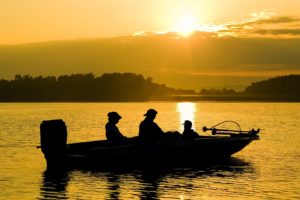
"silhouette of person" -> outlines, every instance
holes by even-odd
[[[184,126],[184,130],[182,134],[182,138],[187,139],[191,139],[199,137],[199,134],[192,129],[192,122],[188,120],[185,120],[183,124]]]
[[[153,142],[162,139],[163,136],[164,138],[164,132],[154,121],[155,118],[157,114],[157,111],[153,109],[150,109],[144,114],[145,118],[140,124],[139,127],[139,137],[142,141],[147,142]]]
[[[121,118],[121,116],[116,112],[109,112],[108,115],[108,122],[105,126],[106,132],[106,136],[107,140],[112,142],[117,143],[123,142],[128,139],[126,138],[128,137],[123,136],[116,125],[119,121]]]

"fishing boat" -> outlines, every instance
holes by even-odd
[[[118,144],[110,142],[106,140],[93,141],[67,144],[67,128],[63,120],[59,119],[53,120],[42,121],[40,128],[41,146],[39,146],[44,154],[48,168],[57,168],[66,167],[70,168],[87,167],[111,167],[164,165],[174,165],[182,163],[189,164],[200,164],[209,160],[224,159],[228,158],[235,153],[241,150],[254,140],[260,139],[258,135],[259,129],[246,131],[221,129],[204,127],[202,131],[211,131],[211,136],[202,136],[192,139],[184,139],[180,138],[166,139],[149,143],[141,142],[137,136]]]

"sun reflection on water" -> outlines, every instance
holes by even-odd
[[[182,130],[183,129],[182,124],[185,120],[189,120],[193,123],[193,127],[194,125],[195,119],[196,107],[195,103],[187,102],[180,102],[182,103],[177,103],[176,107],[178,108],[176,109],[179,114],[180,128],[178,129]]]

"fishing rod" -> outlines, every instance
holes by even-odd
[[[258,134],[260,130],[261,129],[253,130],[255,129],[248,130],[250,131],[245,131],[241,130],[241,129],[240,125],[236,122],[234,121],[229,120],[218,123],[210,128],[207,128],[205,125],[202,130],[205,132],[208,131],[212,131],[212,135],[220,134],[227,135],[251,135],[253,136]],[[240,130],[222,129],[217,129],[216,127],[221,124],[229,122],[236,124]]]
[[[236,130],[226,129],[222,129],[212,128],[208,128],[205,126],[204,125],[203,130],[204,132],[209,131],[214,131],[212,132],[217,131],[222,131],[229,132],[244,133],[248,133],[249,131]]]
[[[260,129],[255,130],[253,129],[252,129],[248,131],[237,130],[223,129],[211,128],[207,128],[205,125],[202,130],[204,131],[202,132],[211,131],[212,131],[212,135],[218,135],[216,134],[225,135],[243,135],[241,134],[246,135],[257,135],[259,133]]]
[[[207,128],[206,126],[202,128],[204,132],[208,131],[212,131],[212,135],[222,134],[223,135],[257,135],[259,133],[260,129],[255,130],[253,129],[252,129],[248,131],[237,130],[223,129],[211,128]]]

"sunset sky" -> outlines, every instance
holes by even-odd
[[[152,0],[63,0],[56,1],[49,0],[0,0],[0,44],[8,44],[27,43],[40,41],[59,40],[82,38],[89,38],[108,37],[132,34],[135,32],[148,31],[153,32],[178,31],[189,31],[181,29],[202,29],[209,25],[217,25],[221,26],[230,23],[239,23],[259,18],[264,18],[283,16],[300,17],[300,0],[254,0],[250,1],[230,0]]]
[[[300,74],[300,0],[254,0],[250,1],[230,0],[181,0],[78,0],[0,0],[0,78],[13,78],[15,74],[48,75],[56,75],[76,73],[87,73],[91,72],[97,75],[108,72],[129,72],[140,73],[146,76],[151,76],[156,80],[167,84],[171,86],[197,89],[205,87],[231,87],[240,89],[254,81],[279,75]]]

